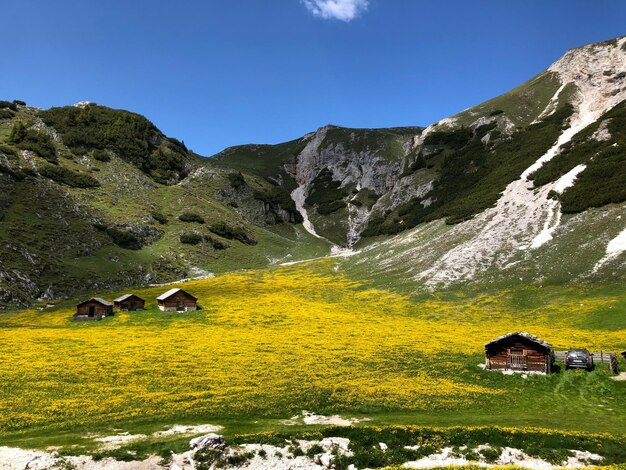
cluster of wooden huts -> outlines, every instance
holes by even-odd
[[[143,310],[145,307],[145,300],[137,295],[130,293],[117,298],[110,302],[104,299],[97,297],[79,303],[76,307],[76,312],[73,317],[74,320],[79,321],[100,320],[105,317],[113,315],[114,309],[120,311],[130,311]],[[184,290],[179,288],[173,288],[164,293],[156,298],[158,307],[161,311],[173,311],[184,312],[198,310],[197,298]]]

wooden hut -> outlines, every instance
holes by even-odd
[[[100,298],[92,298],[77,305],[77,309],[73,319],[78,321],[93,320],[100,320],[105,317],[113,314],[113,303],[112,303]]]
[[[514,333],[509,333],[496,339],[485,345],[486,361],[486,369],[493,370],[530,371],[534,372],[551,373],[554,361],[554,354],[552,345],[528,333],[522,332],[516,332]]]
[[[177,311],[181,312],[197,310],[197,298],[183,290],[179,288],[173,288],[163,294],[157,298],[159,309],[163,311]]]
[[[114,299],[114,307],[122,311],[128,311],[143,310],[145,305],[145,300],[141,298],[134,294],[126,294],[122,296]]]

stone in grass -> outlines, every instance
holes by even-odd
[[[190,440],[190,448],[193,450],[216,449],[220,450],[224,450],[227,446],[226,440],[223,436],[216,434],[211,433]]]

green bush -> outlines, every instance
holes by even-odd
[[[257,241],[246,232],[244,228],[240,227],[231,226],[224,222],[218,222],[210,227],[211,232],[228,239],[232,240],[236,240],[248,245],[256,245]]]
[[[196,232],[183,232],[185,233],[181,233],[179,238],[181,243],[186,244],[195,245],[199,244],[204,241],[204,238],[200,233]]]
[[[185,212],[179,216],[178,219],[183,222],[190,222],[188,223],[194,222],[199,224],[203,224],[205,223],[205,219],[200,215],[196,213],[190,212]]]
[[[467,145],[472,138],[473,133],[471,129],[462,126],[461,128],[452,130],[433,131],[426,136],[424,140],[424,145],[443,146],[453,149],[459,149]]]
[[[338,201],[324,202],[319,204],[317,208],[317,212],[321,215],[327,215],[337,211],[338,210],[347,207],[346,201],[340,200]]]
[[[10,119],[14,117],[15,116],[14,112],[9,109],[5,108],[0,108],[0,119]]]
[[[17,100],[17,99],[12,101],[13,103],[13,104],[21,106],[26,106],[26,102],[22,100]]]
[[[50,164],[46,164],[38,169],[39,173],[43,176],[66,185],[77,188],[91,188],[100,186],[100,183],[96,179],[89,175],[75,172],[60,166]]]
[[[15,158],[18,156],[17,151],[14,147],[8,145],[2,144],[0,144],[0,152],[10,157],[14,157]]]
[[[213,249],[218,250],[224,250],[230,248],[229,244],[207,235],[202,234],[195,231],[190,232],[184,232],[180,234],[179,238],[181,243],[185,244],[196,245],[203,243],[210,245]]]
[[[123,248],[137,250],[142,247],[142,243],[140,239],[134,234],[129,230],[113,226],[106,229],[106,232],[111,238],[115,244]]]
[[[104,150],[98,149],[96,149],[92,151],[92,156],[97,160],[102,162],[106,162],[110,161],[111,158],[108,152]]]
[[[151,213],[152,218],[160,224],[162,225],[166,225],[168,223],[168,219],[167,218],[162,212],[154,210]]]
[[[313,458],[316,455],[321,454],[325,452],[323,447],[322,447],[318,444],[313,444],[307,449],[306,454],[309,458]]]
[[[9,109],[15,111],[17,110],[17,106],[16,103],[7,101],[0,101],[0,109],[5,109],[3,108]]]
[[[348,188],[340,188],[341,182],[333,180],[332,171],[324,167],[312,182],[309,194],[305,202],[311,206],[316,205],[318,213],[326,215],[347,206],[343,199],[349,195]]]
[[[19,147],[20,149],[34,152],[41,157],[53,163],[57,161],[56,149],[48,135],[33,129],[27,129],[25,125],[19,121],[13,125],[13,127],[9,137],[9,141]]]
[[[228,178],[229,180],[230,186],[236,189],[237,189],[247,184],[241,172],[236,172],[238,173],[232,173],[228,174]]]

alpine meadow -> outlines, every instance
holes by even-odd
[[[171,138],[141,114],[86,101],[44,109],[11,96],[0,102],[0,469],[248,469],[497,468],[626,468],[626,40],[626,36],[572,48],[542,72],[508,92],[425,127],[351,128],[329,124],[285,143],[235,145],[208,158],[190,149],[181,135]],[[352,27],[380,6],[364,0],[292,1],[313,21]]]

